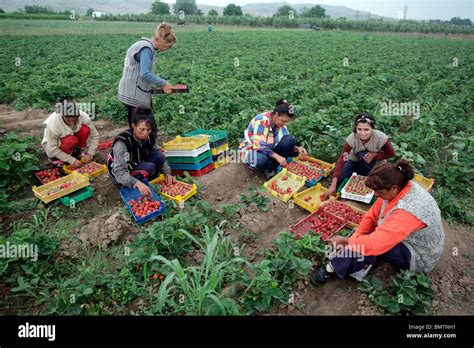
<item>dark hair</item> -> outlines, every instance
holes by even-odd
[[[80,108],[74,102],[67,99],[63,99],[61,102],[56,104],[56,112],[66,117],[79,117],[80,115]]]
[[[396,185],[399,189],[403,189],[407,184],[410,180],[414,178],[414,172],[413,168],[408,161],[401,159],[394,164],[388,163],[377,165],[370,173],[366,181],[366,186],[374,190],[387,190]]]
[[[353,132],[356,133],[356,128],[359,123],[361,123],[368,124],[373,130],[375,127],[376,122],[374,117],[372,114],[365,112],[361,113],[360,113],[355,116],[354,121]]]
[[[133,124],[137,125],[142,121],[146,122],[147,125],[153,128],[155,124],[153,117],[153,116],[149,111],[141,109],[139,109],[136,114],[132,116],[131,124]]]
[[[285,99],[279,99],[276,103],[275,108],[272,113],[277,113],[281,115],[287,115],[292,118],[295,114],[295,110],[293,105],[289,104],[287,100]]]

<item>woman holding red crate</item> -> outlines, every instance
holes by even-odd
[[[171,174],[171,170],[161,150],[157,144],[155,136],[152,133],[152,116],[147,113],[139,113],[133,116],[131,129],[120,133],[114,140],[111,153],[109,154],[107,164],[109,174],[115,182],[126,187],[132,187],[138,189],[142,195],[149,198],[152,194],[151,189],[138,179],[145,178],[152,179],[158,176],[160,171],[165,174],[167,183],[172,184],[176,182],[175,178]]]
[[[64,99],[62,102],[57,104],[57,110],[48,117],[43,123],[45,127],[42,145],[48,157],[50,162],[58,166],[68,163],[74,167],[79,167],[86,163],[90,163],[95,155],[99,141],[99,134],[92,122],[90,117],[84,112],[73,102]]]
[[[381,260],[385,260],[397,268],[417,272],[429,272],[435,267],[443,251],[444,235],[439,207],[433,197],[423,188],[415,182],[411,181],[414,176],[413,167],[405,160],[400,160],[395,165],[388,163],[381,164],[375,167],[368,176],[366,185],[373,190],[378,198],[363,218],[358,228],[351,237],[333,236],[325,241],[339,248],[339,255],[331,258],[328,264],[312,272],[310,279],[313,284],[323,284],[333,273],[342,279],[351,276],[359,280],[365,276],[371,268],[376,267]]]
[[[304,148],[296,146],[296,138],[289,134],[286,124],[292,120],[294,115],[293,106],[288,103],[286,99],[281,99],[276,102],[275,110],[264,112],[255,116],[249,124],[244,133],[244,141],[240,144],[239,151],[242,155],[246,163],[252,168],[256,168],[265,172],[266,179],[275,175],[279,165],[283,167],[287,165],[287,158],[297,156],[301,154],[308,154]]]
[[[157,51],[163,52],[169,50],[175,43],[177,39],[169,24],[163,23],[157,27],[155,34],[153,38],[142,38],[136,42],[128,49],[126,54],[122,77],[119,84],[118,93],[119,100],[124,104],[127,109],[129,126],[131,127],[132,117],[139,112],[147,112],[152,116],[152,100],[151,89],[152,85],[161,86],[166,94],[172,93],[171,84],[154,73],[154,67]],[[153,117],[153,131],[156,132],[156,124]]]
[[[336,192],[337,188],[345,179],[350,177],[354,172],[363,176],[367,176],[378,161],[389,159],[396,155],[392,145],[387,135],[380,131],[375,129],[375,119],[370,113],[362,113],[355,116],[353,130],[353,132],[347,137],[336,165],[332,182],[327,192],[323,196],[324,200]]]

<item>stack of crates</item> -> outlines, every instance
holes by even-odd
[[[216,169],[230,162],[229,151],[228,139],[228,135],[226,131],[216,130],[206,130],[198,128],[191,132],[185,133],[185,137],[207,136],[209,139],[209,143],[214,165]]]
[[[177,136],[175,139],[164,144],[164,153],[173,175],[183,176],[186,170],[192,176],[200,176],[214,169],[214,165],[208,137],[197,136],[195,137],[185,137]]]

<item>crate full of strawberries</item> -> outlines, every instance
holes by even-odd
[[[301,176],[306,178],[306,184],[309,188],[313,186],[323,178],[324,170],[314,168],[310,166],[307,166],[301,163],[293,161],[290,161],[285,167],[287,171],[296,175]],[[278,168],[281,170],[281,167]]]
[[[345,220],[347,220],[348,225],[351,227],[357,227],[361,222],[366,212],[362,211],[362,210],[349,205],[342,202],[339,202],[335,200],[331,200],[324,203],[321,207],[322,210],[328,213],[332,214]]]
[[[289,172],[284,167],[281,172],[268,181],[263,185],[270,194],[276,197],[284,202],[286,202],[295,194],[305,185],[305,179],[302,177]]]
[[[313,213],[308,216],[297,223],[290,228],[291,233],[296,234],[297,237],[301,237],[306,235],[310,230],[317,234],[321,235],[321,239],[325,240],[332,236],[344,228],[346,224],[346,220],[340,218],[331,214],[326,213],[325,211],[320,208]]]
[[[57,167],[53,167],[55,168],[47,168],[43,169],[33,172],[33,174],[35,178],[39,185],[47,184],[48,183],[56,180],[59,179],[64,176],[64,172],[59,168]]]
[[[370,203],[374,195],[374,191],[365,185],[367,177],[356,174],[358,173],[353,173],[346,184],[341,191],[341,198],[348,199],[358,201],[366,203]]]
[[[145,185],[149,186],[152,192],[152,196],[147,198],[142,195],[138,189],[128,188],[122,188],[120,191],[120,195],[124,203],[134,219],[139,225],[165,213],[167,209],[166,204],[154,191],[150,184],[144,179],[143,182]]]

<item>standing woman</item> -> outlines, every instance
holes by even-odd
[[[157,27],[154,38],[147,38],[143,37],[128,49],[125,58],[123,74],[119,84],[118,95],[119,100],[123,103],[127,109],[129,126],[131,127],[132,117],[140,110],[148,113],[152,116],[152,85],[156,85],[162,87],[165,93],[171,93],[171,84],[154,73],[156,57],[156,51],[164,52],[170,49],[177,40],[177,39],[169,24],[163,23]],[[153,128],[156,132],[156,124],[153,124]]]
[[[387,135],[380,131],[375,129],[375,119],[370,113],[361,113],[355,116],[354,122],[353,131],[346,139],[340,156],[337,162],[332,182],[327,192],[325,193],[323,198],[326,199],[336,191],[337,187],[344,179],[348,178],[355,172],[360,175],[367,176],[377,162],[394,157],[396,154],[390,141]]]

